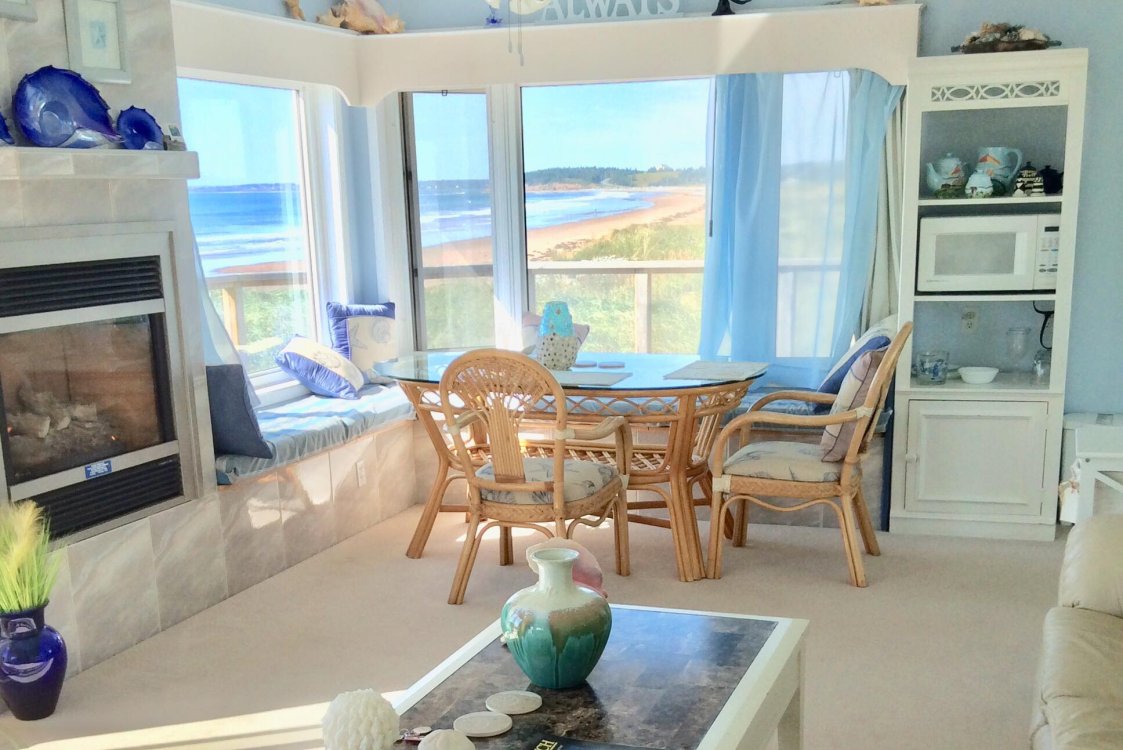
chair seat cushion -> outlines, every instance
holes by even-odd
[[[581,500],[601,490],[619,474],[614,467],[594,462],[570,459],[564,462],[564,498],[567,503]],[[511,504],[531,504],[548,505],[553,503],[553,493],[548,491],[525,492],[515,492],[503,490],[481,489],[481,496],[484,501]],[[528,482],[551,481],[554,477],[553,458],[524,458],[524,476]],[[494,466],[489,462],[475,472],[479,478],[495,481]]]
[[[822,449],[814,444],[780,441],[764,441],[749,444],[735,453],[725,462],[724,473],[731,475],[800,482],[838,482],[841,475],[841,462],[827,462],[822,460]]]

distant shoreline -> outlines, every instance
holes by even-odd
[[[657,193],[649,207],[598,218],[569,222],[527,231],[527,254],[531,261],[551,260],[559,252],[571,251],[616,231],[633,225],[654,223],[685,224],[703,220],[705,207],[705,191],[700,186],[695,188],[665,188],[658,190],[645,189],[641,192]],[[424,250],[425,264],[440,266],[483,265],[492,263],[492,238],[476,238],[445,243]]]

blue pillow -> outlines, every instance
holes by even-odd
[[[274,458],[274,449],[264,440],[253,409],[248,383],[242,365],[229,364],[206,367],[212,433],[215,455],[240,455],[267,459]]]
[[[890,344],[891,339],[882,328],[874,327],[869,330],[860,337],[848,351],[830,370],[818,388],[818,392],[838,394],[843,381],[855,362],[866,352],[884,348]]]
[[[327,397],[357,399],[364,382],[362,374],[356,366],[337,352],[317,342],[296,334],[274,359],[279,367],[299,381],[313,393]]]

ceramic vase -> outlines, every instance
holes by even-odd
[[[55,711],[67,670],[67,650],[62,637],[57,631],[44,623],[45,604],[34,609],[13,613],[0,613],[0,695],[17,720],[32,720],[45,718]]]
[[[558,334],[552,333],[539,339],[535,354],[537,360],[548,369],[558,371],[568,370],[575,364],[580,345],[579,339],[575,336],[562,336]]]
[[[548,548],[531,553],[539,571],[538,583],[511,595],[501,611],[501,627],[507,647],[521,669],[534,684],[548,689],[567,689],[581,685],[596,665],[606,646],[611,630],[611,611],[606,599],[591,589],[575,583],[572,574],[578,554],[574,549]]]

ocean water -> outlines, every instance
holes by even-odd
[[[299,193],[295,186],[273,186],[269,189],[247,186],[243,189],[194,189],[189,192],[191,216],[205,271],[209,274],[267,262],[302,261],[304,232]],[[477,188],[438,187],[422,188],[420,198],[420,221],[423,247],[432,247],[448,242],[488,237],[491,233],[490,193]],[[626,213],[652,207],[653,193],[605,189],[527,192],[526,221],[528,229],[536,229]]]

